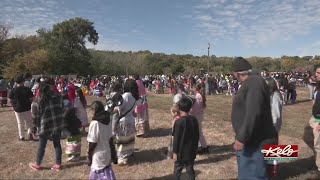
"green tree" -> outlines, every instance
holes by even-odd
[[[19,74],[22,74],[26,72],[30,72],[33,74],[48,74],[52,72],[53,71],[52,67],[49,66],[49,61],[48,54],[46,50],[38,49],[26,54],[17,57],[8,63],[8,64],[4,70],[4,76],[8,78],[12,78]]]
[[[184,73],[185,69],[183,65],[180,63],[175,63],[170,66],[171,72],[174,76],[175,75],[179,74]]]
[[[286,70],[292,70],[296,68],[296,61],[294,59],[286,58],[287,59],[283,59],[281,62],[281,64],[285,71]]]
[[[48,51],[48,55],[50,60],[50,66],[54,68],[55,73],[60,74],[68,74],[73,73],[86,74],[91,71],[87,68],[91,67],[89,62],[90,54],[88,50],[85,46],[87,42],[97,45],[99,37],[94,27],[92,22],[86,19],[80,18],[73,18],[54,25],[52,30],[40,29],[37,31],[42,43],[42,47]]]

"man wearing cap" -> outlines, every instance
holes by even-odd
[[[241,86],[233,100],[231,120],[232,118],[232,125],[235,132],[235,139],[234,148],[236,151],[238,167],[238,179],[267,179],[268,177],[266,170],[266,163],[263,155],[261,151],[264,145],[271,144],[277,144],[277,133],[273,125],[270,104],[270,95],[268,86],[263,78],[257,73],[252,73],[252,67],[248,61],[241,57],[239,57],[234,59],[233,68],[234,76],[241,82]]]

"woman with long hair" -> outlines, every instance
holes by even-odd
[[[203,83],[197,83],[195,89],[196,94],[195,97],[195,101],[190,112],[190,115],[192,115],[196,117],[198,121],[199,127],[199,140],[201,147],[198,151],[199,154],[208,153],[209,151],[209,147],[203,134],[202,127],[203,117],[204,111],[206,107],[206,95],[205,84]]]
[[[150,130],[149,121],[148,104],[146,95],[146,91],[144,86],[138,75],[136,75],[135,78],[136,84],[137,82],[139,92],[139,96],[141,100],[137,105],[135,109],[135,112],[137,115],[135,119],[136,131],[136,136],[139,137],[146,136],[147,132]]]
[[[283,98],[278,88],[277,83],[273,78],[267,78],[266,81],[269,87],[270,95],[271,108],[273,121],[275,127],[278,132],[280,131],[282,122],[282,110],[283,102],[284,104]]]
[[[77,88],[76,91],[76,97],[74,101],[74,106],[76,113],[77,118],[80,119],[81,123],[82,130],[83,134],[85,131],[85,127],[88,126],[88,117],[86,109],[87,103],[85,96],[84,96],[81,88]]]
[[[33,111],[33,117],[35,117],[35,122],[38,130],[39,138],[39,145],[37,154],[36,163],[30,163],[29,165],[32,169],[37,170],[41,170],[41,164],[45,151],[48,139],[52,137],[53,144],[55,149],[56,157],[56,164],[50,169],[57,171],[61,170],[61,159],[62,151],[60,142],[61,136],[61,132],[64,127],[63,102],[63,98],[59,95],[54,92],[52,86],[48,84],[43,84],[40,89],[40,99],[38,104],[37,111]]]
[[[118,113],[120,117],[119,118],[115,125],[116,149],[117,150],[118,162],[119,165],[126,165],[130,156],[132,156],[134,151],[135,133],[135,123],[134,110],[136,106],[136,101],[139,100],[139,90],[136,81],[132,79],[125,80],[123,91],[124,89],[124,94],[122,94],[123,100],[122,105],[118,106],[114,109],[114,112]]]
[[[282,122],[282,109],[284,102],[283,97],[281,94],[281,93],[278,88],[277,83],[274,78],[267,78],[266,81],[269,87],[270,95],[270,101],[272,117],[273,123],[275,128],[279,136],[279,132],[281,128]],[[277,164],[277,161],[268,161],[268,171],[269,173],[274,172],[274,168],[273,166]],[[269,174],[270,176],[274,176],[276,174]]]
[[[309,90],[309,99],[312,100],[314,99],[314,94],[316,86],[316,79],[312,74],[311,72],[308,72],[308,82],[307,86]]]

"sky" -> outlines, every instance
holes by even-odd
[[[285,55],[293,56],[320,55],[320,35],[318,31],[320,27],[320,0],[0,0],[0,23],[10,24],[14,27],[11,31],[11,35],[34,35],[39,28],[51,29],[54,24],[76,17],[81,17],[92,21],[99,35],[99,41],[96,47],[87,43],[87,47],[99,50],[128,51],[134,51],[147,50],[169,54],[191,54],[200,56],[207,55],[208,43],[210,43],[210,55],[223,56],[242,56],[246,57],[259,56],[279,57]]]

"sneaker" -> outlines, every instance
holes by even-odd
[[[80,156],[74,157],[75,156],[67,158],[67,161],[70,162],[76,162],[80,161]]]
[[[198,149],[197,153],[200,154],[210,153],[209,152],[209,146],[205,147],[207,148],[200,147],[202,148]]]
[[[58,171],[60,171],[62,166],[60,165],[55,165],[51,167],[51,170]]]
[[[20,140],[18,141],[25,141],[25,138],[23,137],[18,139]]]
[[[128,160],[122,160],[118,162],[118,165],[121,166],[126,166],[128,164],[127,161]]]
[[[32,169],[38,171],[36,170],[41,170],[41,166],[37,165],[34,163],[29,163],[29,167],[32,168]]]

